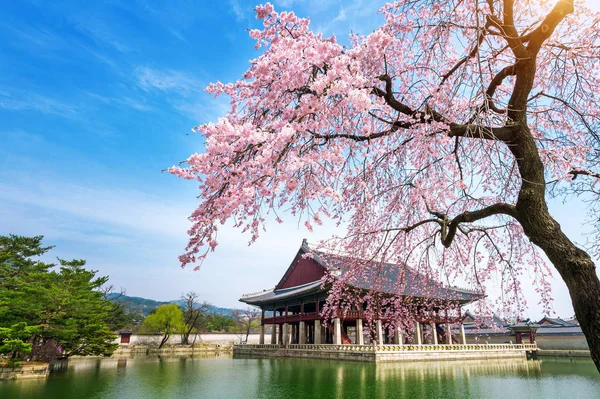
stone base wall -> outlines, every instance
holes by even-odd
[[[589,351],[589,347],[587,342],[584,336],[547,336],[539,335],[536,337],[536,341],[540,349],[549,350],[585,350]]]
[[[353,361],[366,362],[424,361],[431,360],[457,360],[478,359],[525,358],[528,353],[538,349],[533,345],[424,345],[420,346],[414,345],[381,345],[377,346],[363,345],[290,345],[283,346],[275,345],[235,345],[233,354],[237,357],[287,357]]]
[[[26,364],[18,367],[12,368],[4,367],[0,367],[0,380],[33,379],[46,378],[49,374],[50,369],[48,364],[42,363],[36,363],[34,364]]]

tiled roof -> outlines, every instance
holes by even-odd
[[[562,320],[564,319],[556,318],[545,317],[539,321],[538,324],[542,324],[545,320],[546,321],[554,325],[556,325],[566,327],[574,326],[578,325],[576,319],[570,319],[573,321]]]
[[[257,305],[276,301],[308,293],[321,291],[322,281],[316,281],[314,282],[299,286],[277,290],[273,289],[267,290],[257,293],[244,295],[239,301],[249,304]]]
[[[482,293],[455,287],[448,288],[407,267],[389,263],[381,263],[379,270],[383,283],[378,286],[381,291],[389,293],[398,293],[398,287],[399,279],[403,279],[402,284],[403,290],[399,295],[454,300],[465,303],[484,298]],[[275,289],[267,290],[254,294],[245,295],[239,300],[249,304],[261,304],[320,290],[322,282],[318,280],[304,285],[283,289]],[[343,274],[344,264],[350,260],[356,261],[349,256],[343,256],[322,251],[312,248],[304,239],[298,255],[310,254],[313,260],[327,271],[340,270]],[[364,289],[374,288],[373,279],[363,277],[352,283],[353,286]]]

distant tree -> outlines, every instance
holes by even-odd
[[[232,309],[232,318],[236,326],[236,332],[240,338],[240,342],[247,342],[250,332],[260,326],[260,321],[261,314],[259,310],[255,308],[248,307],[244,309]]]
[[[181,296],[181,300],[183,303],[184,327],[182,334],[182,344],[189,345],[189,336],[194,331],[200,331],[205,321],[205,316],[211,306],[209,302],[198,303],[198,294],[192,291],[191,291]]]
[[[107,301],[111,304],[111,310],[109,318],[107,319],[107,323],[110,329],[114,331],[121,329],[131,322],[131,317],[130,313],[123,303],[117,300],[125,295],[125,291],[122,287],[117,293],[114,289],[114,285],[106,285],[100,288],[103,295],[103,299]]]
[[[206,331],[213,332],[234,332],[236,327],[234,322],[232,318],[217,313],[213,313],[207,317],[206,326]]]
[[[182,332],[184,329],[184,323],[183,312],[179,305],[174,303],[162,305],[155,309],[144,321],[142,327],[142,331],[157,333],[161,332],[163,336],[160,344],[159,349],[163,347],[167,342],[170,336],[174,333]]]

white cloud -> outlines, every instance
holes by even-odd
[[[139,86],[146,91],[153,89],[157,89],[166,92],[174,92],[183,95],[189,95],[190,93],[202,91],[206,85],[198,79],[183,72],[172,70],[159,70],[146,67],[137,67],[134,73],[135,78]]]
[[[238,0],[230,0],[229,3],[230,4],[232,13],[235,15],[237,21],[239,22],[245,20],[252,14],[250,8],[246,9],[241,6]]]
[[[154,108],[147,104],[143,101],[137,100],[130,97],[119,97],[119,98],[103,96],[96,93],[88,93],[89,96],[106,104],[111,104],[124,105],[140,111],[149,111]]]
[[[76,107],[62,102],[52,98],[37,94],[20,93],[16,96],[8,92],[0,92],[0,109],[4,109],[10,111],[34,111],[46,114],[50,114],[68,117],[74,116],[77,109]]]
[[[131,189],[125,189],[107,186],[95,186],[78,184],[56,180],[46,180],[36,181],[30,180],[17,183],[0,183],[0,201],[7,203],[7,208],[11,208],[16,204],[25,205],[38,210],[41,214],[50,215],[60,215],[73,218],[90,223],[99,224],[110,230],[119,231],[141,232],[160,236],[183,237],[188,226],[187,217],[191,209],[163,198],[150,194]],[[22,215],[23,220],[27,220],[26,215]]]

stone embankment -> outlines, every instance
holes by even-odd
[[[46,378],[49,374],[50,368],[47,363],[26,362],[16,367],[12,367],[4,366],[0,365],[0,380],[10,380],[33,379]]]
[[[201,345],[169,345],[159,349],[156,345],[139,344],[137,345],[121,345],[113,354],[113,356],[134,355],[138,354],[142,355],[147,354],[170,355],[186,354],[196,354],[218,352],[230,352],[234,349],[232,344],[224,345],[219,344],[209,345],[205,344]]]

